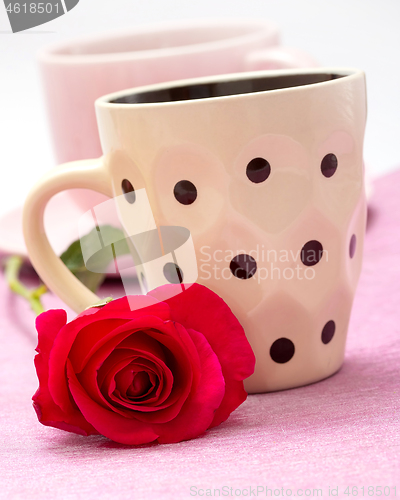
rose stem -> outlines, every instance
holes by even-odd
[[[41,302],[40,297],[47,292],[47,287],[42,283],[37,289],[30,290],[23,285],[19,279],[19,274],[23,261],[21,257],[17,256],[12,256],[6,260],[5,269],[5,274],[6,280],[10,288],[13,292],[22,296],[28,301],[33,311],[38,315],[45,311]]]

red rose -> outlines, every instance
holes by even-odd
[[[171,443],[196,437],[207,429],[223,422],[247,397],[242,381],[254,372],[255,357],[239,322],[222,299],[203,285],[194,284],[182,293],[180,285],[168,285],[168,296],[172,295],[171,287],[178,287],[176,295],[163,302],[158,300],[166,290],[165,286],[145,296],[131,296],[117,299],[100,308],[91,308],[67,324],[65,310],[51,310],[41,314],[36,321],[38,344],[35,364],[39,380],[39,388],[33,399],[40,423],[84,435],[101,434],[117,442],[128,444],[141,444],[150,442]]]

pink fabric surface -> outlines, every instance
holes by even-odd
[[[11,294],[0,276],[0,361],[1,407],[0,497],[10,499],[104,499],[181,499],[198,497],[219,488],[226,498],[255,497],[259,485],[258,498],[265,498],[265,487],[276,491],[268,491],[268,497],[289,496],[285,490],[292,489],[292,496],[317,496],[313,489],[322,489],[319,498],[330,498],[329,489],[338,487],[336,498],[356,498],[344,494],[346,486],[358,486],[358,498],[379,496],[368,494],[368,486],[390,487],[390,494],[381,498],[395,498],[394,487],[400,498],[400,229],[400,170],[375,182],[365,248],[364,266],[354,306],[344,366],[336,375],[317,384],[277,393],[251,396],[225,423],[195,440],[172,445],[148,445],[137,447],[119,445],[97,436],[86,438],[39,425],[30,400],[38,385],[33,362],[36,339],[34,315],[23,300]],[[59,299],[49,294],[46,299],[46,307],[64,307]]]

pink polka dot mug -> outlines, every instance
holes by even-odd
[[[343,363],[347,331],[353,299],[361,269],[366,213],[362,151],[366,116],[365,74],[357,70],[322,68],[318,69],[241,73],[180,81],[126,90],[100,98],[95,104],[103,154],[100,159],[67,163],[48,173],[34,188],[27,200],[24,211],[24,234],[32,263],[46,284],[77,312],[99,300],[70,273],[51,249],[43,229],[43,213],[48,200],[61,189],[88,188],[122,201],[121,222],[125,230],[134,219],[135,197],[131,194],[145,189],[157,227],[182,227],[190,230],[197,261],[197,280],[217,293],[226,301],[243,326],[256,356],[256,371],[246,382],[246,389],[252,393],[280,390],[315,382],[334,374]],[[154,288],[163,280],[184,282],[190,272],[179,256],[175,262],[165,262],[153,275],[138,272],[142,285]]]

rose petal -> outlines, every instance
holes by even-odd
[[[158,434],[154,432],[151,426],[143,422],[135,420],[127,419],[116,413],[106,409],[99,405],[90,398],[79,382],[75,375],[70,362],[67,362],[67,373],[69,386],[74,399],[83,415],[99,433],[119,443],[133,445],[138,445],[152,442],[158,438]]]
[[[123,297],[113,300],[97,311],[96,318],[92,321],[102,321],[101,328],[102,332],[106,331],[107,327],[107,320],[117,320],[122,324],[129,321],[136,320],[144,316],[153,316],[162,321],[169,321],[171,317],[168,305],[163,302],[155,301],[155,299],[146,295],[131,295],[128,302],[127,297]],[[82,354],[88,353],[96,344],[99,339],[104,337],[104,335],[99,335],[98,329],[90,329],[76,339],[75,344],[76,349],[79,354],[79,358],[83,358]],[[133,312],[130,308],[131,301],[136,308]],[[78,318],[83,316],[79,314]],[[111,331],[113,327],[108,330]]]
[[[147,296],[140,295],[136,296],[129,296],[129,303],[126,296],[112,301],[108,303],[96,313],[96,318],[93,318],[94,326],[90,324],[86,327],[84,335],[79,335],[74,342],[74,348],[69,357],[73,361],[74,351],[78,353],[77,359],[85,363],[85,355],[89,355],[95,349],[98,342],[105,338],[105,331],[111,332],[117,327],[133,320],[148,316],[158,318],[159,321],[165,321],[170,320],[170,313],[168,305],[162,302],[153,302],[157,299]],[[133,312],[130,308],[129,304],[132,301],[137,308]],[[120,324],[113,325],[113,321]],[[76,366],[77,371],[82,369]],[[147,322],[147,327],[152,324]],[[101,324],[97,323],[101,320]]]
[[[54,310],[49,310],[37,316],[35,323],[38,334],[38,344],[36,351],[44,356],[48,359],[50,351],[53,345],[54,340],[61,329],[67,322],[67,315],[65,311],[61,309],[52,309]]]
[[[135,359],[135,363],[132,363],[124,369],[120,370],[115,377],[116,389],[119,398],[130,403],[133,399],[136,404],[147,404],[147,398],[158,389],[161,390],[158,381],[158,377],[150,369],[150,368],[142,363],[138,364]]]
[[[190,394],[181,410],[175,419],[162,425],[154,424],[152,429],[160,435],[158,439],[158,443],[173,443],[194,438],[205,432],[210,425],[213,419],[216,410],[220,405],[224,397],[225,387],[224,379],[219,361],[206,339],[202,334],[191,329],[187,330],[197,349],[199,355],[200,363],[201,378],[196,390]],[[179,328],[183,329],[183,327],[179,325]]]
[[[129,331],[129,323],[133,320],[123,319],[111,319],[97,320],[81,329],[77,334],[71,346],[68,356],[76,372],[80,372],[93,352],[105,342],[108,335],[115,333],[115,335],[123,331]]]
[[[173,377],[170,371],[165,365],[161,367],[154,363],[144,358],[137,358],[127,366],[116,373],[114,377],[116,390],[122,395],[123,400],[120,404],[126,404],[128,408],[134,405],[139,410],[142,406],[150,409],[159,403],[160,393],[163,391],[169,393],[163,396],[165,401],[171,391],[173,383]],[[134,376],[142,372],[146,373],[150,385],[147,392],[137,396],[129,395]],[[163,370],[167,370],[170,374],[164,379]],[[130,374],[128,382],[128,373]],[[104,386],[106,385],[107,381],[105,381]]]
[[[109,338],[109,341],[100,347],[97,351],[93,353],[84,369],[79,375],[79,379],[92,398],[99,404],[110,407],[110,403],[105,399],[99,388],[103,383],[104,378],[108,371],[115,362],[115,358],[111,356],[114,353],[117,346],[123,346],[124,337],[134,335],[137,348],[142,351],[138,354],[148,353],[148,357],[154,361],[165,359],[165,355],[158,342],[141,331],[135,332],[131,331],[132,325],[140,329],[143,325],[152,324],[162,326],[163,322],[154,318],[146,318],[146,322],[141,319],[127,323],[113,332],[114,337],[108,335],[104,338]],[[124,355],[121,353],[114,355],[122,358],[131,359],[133,353],[129,352]],[[125,414],[124,410],[120,409],[121,414]]]
[[[33,404],[39,420],[42,424],[83,435],[97,434],[97,432],[84,418],[78,410],[72,412],[66,413],[54,402],[48,389],[48,360],[54,340],[59,332],[64,326],[67,320],[67,316],[65,310],[50,310],[36,317],[36,326],[38,333],[38,341],[37,354],[34,361],[39,381],[39,387],[33,397]]]
[[[71,357],[78,363],[78,367],[75,367],[78,373],[81,364],[90,357],[90,353],[100,346],[119,332],[122,331],[125,335],[129,335],[131,326],[124,327],[133,321],[137,321],[138,328],[149,325],[149,318],[143,321],[142,314],[138,311],[138,317],[133,320],[126,314],[126,318],[120,319],[111,319],[109,318],[101,320],[104,315],[101,309],[96,314],[91,316],[92,323],[88,324],[85,316],[75,318],[74,320],[62,328],[54,341],[53,347],[49,359],[49,390],[55,403],[59,405],[66,413],[73,412],[75,407],[71,400],[65,376],[65,363],[73,345],[75,354],[72,353]],[[98,341],[86,356],[84,352],[80,351],[81,346],[75,343],[77,336],[85,337],[86,331],[97,332]],[[152,318],[150,322],[158,322],[162,324],[162,320],[158,318]],[[165,306],[159,310],[165,312]],[[84,359],[80,359],[79,352]],[[107,327],[112,330],[110,332]]]
[[[189,335],[183,329],[179,334],[172,321],[163,322],[153,317],[142,317],[120,327],[106,337],[110,340],[91,355],[87,366],[78,377],[83,386],[88,393],[97,403],[109,408],[114,407],[104,396],[98,386],[102,386],[102,372],[101,367],[108,357],[117,352],[116,347],[120,345],[129,346],[129,341],[134,348],[136,344],[136,337],[129,327],[133,325],[138,329],[150,324],[158,329],[156,330],[150,329],[145,332],[149,338],[147,348],[156,340],[166,347],[170,353],[167,365],[171,368],[174,375],[174,384],[173,389],[166,400],[161,399],[157,411],[150,410],[144,413],[142,407],[133,417],[146,422],[163,422],[168,421],[175,417],[179,412],[191,389],[193,378],[193,372],[192,363],[195,367],[199,365],[198,353]],[[115,407],[115,411],[130,418],[123,408]],[[138,340],[144,331],[138,331]],[[182,343],[182,338],[185,338],[185,344]],[[191,353],[188,358],[188,349]],[[115,336],[116,331],[121,332]],[[195,383],[197,379],[196,374]]]
[[[128,409],[124,408],[121,404],[116,405],[105,396],[99,386],[96,375],[97,371],[98,370],[90,371],[89,370],[83,374],[78,374],[76,375],[79,382],[85,390],[88,395],[98,404],[106,409],[108,409],[117,413],[126,418],[132,418],[135,416],[130,413]],[[120,362],[123,366],[131,361],[131,353],[124,358],[120,359]]]
[[[87,329],[83,330],[77,337],[71,349],[69,357],[74,366],[74,370],[78,373],[82,371],[84,367],[94,356],[99,357],[98,353],[103,346],[107,345],[107,349],[101,351],[105,359],[118,345],[135,332],[149,329],[149,325],[153,328],[163,327],[165,321],[155,316],[145,316],[141,315],[127,320],[113,328],[108,322],[118,320],[107,320],[107,324],[102,323],[98,325],[96,323],[93,327],[97,333],[93,342],[89,345],[87,350],[79,340],[87,335]],[[152,348],[157,350],[157,343],[153,343]],[[157,351],[161,356],[161,351]],[[149,344],[148,348],[151,348]]]
[[[159,406],[159,411],[151,413],[138,413],[136,418],[142,420],[160,423],[169,421],[177,416],[193,387],[197,387],[200,369],[200,364],[199,355],[195,347],[191,338],[182,326],[168,321],[164,326],[164,332],[149,330],[148,334],[155,338],[167,348],[170,354],[166,364],[170,368],[174,378],[173,390],[163,404]],[[191,357],[187,354],[193,350]],[[165,335],[166,331],[171,335]],[[181,342],[184,337],[185,341]]]
[[[124,331],[120,328],[119,334],[112,338],[93,354],[87,366],[84,371],[91,365],[96,364],[95,369],[99,371],[98,379],[99,385],[102,385],[104,377],[113,364],[115,357],[121,356],[121,351],[124,351],[124,354],[134,356],[149,356],[149,359],[155,360],[166,361],[165,353],[161,345],[153,337],[148,334],[148,329],[141,329],[140,328],[134,330],[128,329]],[[163,323],[157,325],[162,327]],[[131,323],[137,326],[137,323]]]
[[[254,372],[255,362],[255,357],[241,325],[228,306],[219,296],[204,286],[194,283],[182,293],[179,285],[165,285],[171,287],[176,287],[176,294],[166,301],[170,307],[172,319],[203,334],[209,342],[213,351],[217,354],[222,368],[226,386],[224,399],[215,414],[212,426],[218,425],[226,419],[246,398],[246,392],[242,388],[241,381],[247,378]],[[163,295],[163,286],[150,292],[149,295],[158,298]]]
[[[121,358],[118,351],[118,356],[114,358],[115,363],[107,373],[107,376],[102,378],[101,388],[102,392],[110,392],[106,388],[109,383],[110,377],[114,378],[116,388],[123,394],[127,393],[132,382],[132,371],[144,371],[150,375],[152,375],[152,379],[157,387],[157,389],[154,388],[148,392],[154,392],[151,398],[157,397],[155,401],[162,403],[163,401],[159,401],[161,392],[167,389],[162,387],[160,381],[163,377],[163,369],[169,370],[165,364],[156,359],[148,359],[138,356],[132,357],[132,351],[126,350],[130,353],[125,362],[120,364]],[[142,401],[143,396],[138,397],[134,404],[140,404],[151,405],[147,399]],[[172,388],[173,378],[167,387],[168,395]],[[163,395],[163,400],[168,396]]]
[[[118,325],[132,319],[132,312],[127,297],[123,297],[112,301],[101,308],[95,308],[85,311],[71,322],[65,325],[60,331],[55,340],[49,362],[49,370],[50,376],[49,389],[53,399],[66,413],[70,412],[74,410],[73,402],[70,400],[68,388],[65,379],[65,363],[71,348],[77,336],[87,326],[92,333],[97,327],[92,325],[98,325],[101,333],[103,331],[103,321],[109,319],[114,319]],[[170,316],[169,309],[165,303],[159,302],[155,302],[155,298],[144,296],[135,296],[134,302],[137,307],[134,313],[136,318],[153,313],[160,318],[167,320]],[[88,315],[90,315],[90,324],[88,325]],[[84,339],[85,335],[80,336]]]
[[[124,367],[122,364],[114,366],[112,370],[110,370],[101,388],[101,392],[104,394],[105,390],[107,390],[109,399],[110,401],[124,406],[128,409],[141,412],[154,412],[172,406],[164,402],[172,390],[173,382],[173,376],[167,366],[160,367],[160,371],[164,372],[161,374],[157,374],[157,379],[161,379],[160,385],[165,385],[167,394],[165,395],[164,400],[158,403],[158,398],[155,402],[158,404],[148,404],[147,401],[138,401],[140,402],[126,400],[126,401],[119,400],[114,396],[112,394],[116,388],[115,377],[117,371]],[[146,360],[143,360],[142,368]],[[133,412],[134,417],[138,416],[134,413]],[[135,364],[132,366],[141,366]],[[112,385],[110,381],[114,382]],[[157,368],[153,368],[154,371]]]

